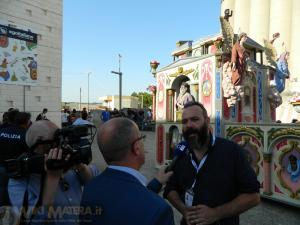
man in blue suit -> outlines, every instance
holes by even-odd
[[[98,142],[99,148],[109,167],[101,174],[85,186],[81,202],[80,225],[174,225],[173,211],[169,205],[159,196],[152,190],[159,190],[152,186],[158,183],[157,180],[150,182],[147,189],[146,178],[138,171],[145,162],[145,157],[143,140],[145,136],[141,134],[136,124],[131,120],[124,118],[114,118],[103,124],[98,136]]]

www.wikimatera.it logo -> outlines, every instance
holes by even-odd
[[[72,219],[78,218],[79,215],[102,215],[102,208],[99,206],[88,207],[76,206],[61,206],[39,207],[31,207],[27,208],[21,207],[22,208],[16,207],[12,207],[2,206],[0,209],[0,224],[17,224],[20,218],[28,219],[32,221],[36,219],[40,219],[63,220],[67,218],[74,218]]]

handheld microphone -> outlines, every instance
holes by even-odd
[[[182,155],[187,152],[188,147],[188,143],[185,141],[181,141],[183,142],[178,143],[174,151],[174,157],[168,166],[166,167],[165,172],[168,172],[173,170],[177,161],[181,156]]]

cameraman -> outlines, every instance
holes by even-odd
[[[28,208],[26,215],[21,215],[21,210],[18,215],[25,217],[26,223],[35,224],[41,224],[45,223],[58,225],[59,224],[76,224],[78,216],[76,210],[80,204],[82,188],[86,181],[99,174],[99,171],[93,166],[88,166],[84,164],[80,164],[68,169],[49,170],[46,163],[48,159],[55,160],[69,160],[70,155],[63,156],[63,149],[51,148],[51,142],[54,138],[54,134],[58,127],[52,122],[45,120],[41,120],[33,123],[26,133],[26,143],[34,152],[38,156],[45,156],[45,159],[39,158],[45,161],[41,163],[40,173],[31,173],[29,176],[18,179],[10,179],[9,184],[9,195],[12,205],[19,209]],[[38,164],[34,164],[38,167]]]

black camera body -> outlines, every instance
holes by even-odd
[[[29,153],[24,153],[16,159],[5,160],[6,173],[8,177],[14,178],[23,177],[30,174],[35,173],[42,173],[45,171],[44,166],[44,156],[40,154],[36,154],[34,150],[38,145],[42,145],[47,144],[51,148],[62,148],[62,160],[52,159],[48,159],[46,162],[47,170],[57,170],[61,169],[66,170],[75,165],[80,163],[89,164],[92,159],[92,153],[91,146],[96,133],[96,127],[92,125],[72,125],[55,131],[53,140],[38,140],[30,149]],[[68,160],[64,159],[68,156]]]

